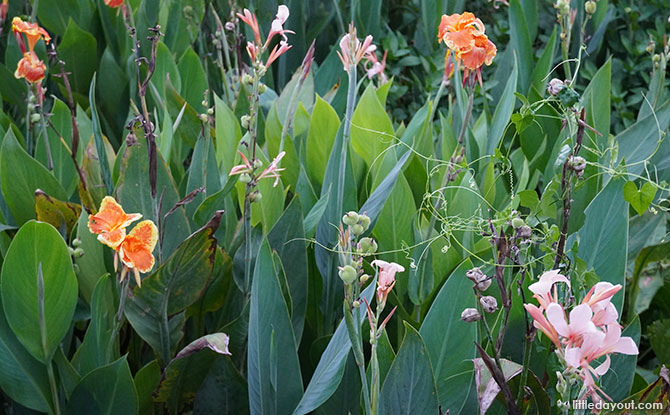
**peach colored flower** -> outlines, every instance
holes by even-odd
[[[465,12],[461,14],[443,15],[438,30],[438,41],[444,41],[450,51],[454,52],[457,64],[465,66],[466,77],[468,70],[475,71],[481,83],[481,76],[480,69],[483,64],[490,65],[497,52],[496,46],[488,38],[485,34],[485,27],[481,20],[477,18],[471,12]],[[447,62],[451,52],[448,52],[445,61],[445,75],[449,76],[453,70],[449,68]]]
[[[556,294],[554,288],[554,296],[552,296],[552,289],[555,283],[562,282],[567,284],[568,288],[570,287],[570,281],[557,270],[551,270],[542,274],[538,282],[534,283],[529,286],[529,290],[534,293],[533,297],[536,298],[541,308],[546,309],[549,304],[556,301]]]
[[[36,23],[25,22],[19,17],[14,17],[12,21],[12,29],[24,54],[26,53],[25,47],[23,43],[23,39],[20,34],[25,34],[28,42],[28,51],[33,51],[35,45],[42,37],[47,45],[51,39],[50,36],[46,30],[42,28]]]
[[[88,227],[91,232],[98,235],[98,240],[111,248],[115,249],[119,246],[126,236],[126,232],[125,228],[135,221],[140,219],[142,215],[138,213],[126,214],[121,205],[111,196],[106,196],[102,201],[99,209],[97,213],[89,217]]]
[[[343,64],[344,70],[348,72],[350,67],[358,65],[363,58],[363,57],[372,53],[376,50],[376,46],[372,43],[373,37],[370,35],[366,36],[363,42],[357,39],[356,28],[351,24],[348,33],[342,37],[339,43],[340,49],[337,53]]]
[[[137,285],[141,287],[141,279],[139,274],[149,272],[153,267],[155,263],[155,259],[152,253],[157,243],[158,237],[158,231],[156,225],[150,220],[146,220],[137,224],[118,246],[118,253],[121,260],[125,266],[121,274],[121,280],[122,282],[128,270],[132,268]]]

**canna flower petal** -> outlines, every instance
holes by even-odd
[[[462,14],[443,15],[438,30],[438,41],[444,41],[448,48],[454,51],[457,63],[463,63],[467,74],[468,70],[476,71],[478,76],[480,76],[478,72],[482,65],[490,65],[497,52],[496,46],[488,38],[485,34],[485,25],[469,11]]]
[[[42,60],[40,60],[34,52],[29,51],[25,53],[23,58],[18,62],[16,71],[15,71],[14,75],[16,79],[24,78],[29,82],[36,84],[41,82],[45,76],[46,66]]]
[[[589,291],[583,300],[581,304],[588,304],[592,306],[602,301],[609,301],[622,287],[620,284],[614,285],[608,282],[598,282]]]
[[[104,0],[105,5],[106,5],[112,8],[117,8],[124,4],[124,0]]]
[[[254,34],[255,41],[257,45],[261,45],[261,40],[260,31],[257,20],[256,16],[247,9],[245,8],[242,13],[235,14],[244,22],[251,27]]]
[[[125,238],[118,248],[120,258],[125,265],[129,268],[133,268],[142,273],[147,273],[154,267],[155,259],[152,253],[158,239],[158,231],[154,223],[150,220],[146,220],[137,224]]]
[[[561,344],[556,330],[552,324],[546,319],[541,309],[533,304],[524,304],[524,307],[534,320],[534,327],[542,331],[557,347],[557,348],[561,348]]]
[[[101,203],[99,211],[95,214],[89,217],[88,227],[91,233],[98,234],[98,240],[114,249],[116,249],[123,240],[126,235],[125,228],[135,221],[140,219],[142,215],[138,213],[130,214],[126,214],[120,204],[118,204],[114,198],[110,196],[106,196]]]
[[[36,23],[32,23],[23,21],[20,17],[14,17],[12,21],[12,29],[15,35],[21,33],[26,35],[28,41],[29,51],[32,52],[37,41],[42,37],[47,45],[51,39],[50,36],[46,30],[42,28]],[[25,53],[25,49],[23,52]]]
[[[541,307],[546,309],[553,300],[551,293],[554,284],[558,282],[565,282],[570,288],[570,281],[564,276],[560,274],[558,270],[551,270],[542,274],[538,282],[532,284],[528,287],[530,291],[534,293],[534,295]]]
[[[374,260],[371,264],[379,268],[379,274],[377,282],[378,287],[377,290],[377,301],[381,304],[385,304],[388,295],[395,284],[395,276],[397,272],[403,272],[405,271],[404,267],[396,263],[391,262],[391,263],[381,260]]]

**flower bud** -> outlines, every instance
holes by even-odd
[[[371,238],[367,237],[360,239],[359,246],[360,252],[363,254],[372,254],[376,252],[378,248],[378,246],[375,240]]]
[[[497,301],[495,297],[491,296],[484,296],[480,298],[480,303],[482,307],[487,313],[491,313],[495,312],[498,308]]]
[[[650,54],[654,52],[656,46],[654,41],[652,40],[650,40],[647,45],[646,48],[647,53],[651,53]]]
[[[560,14],[565,15],[569,14],[570,8],[570,0],[558,0],[555,6],[558,10]]]
[[[563,396],[566,394],[567,390],[567,383],[565,379],[560,371],[557,371],[556,374],[557,376],[556,391],[558,395]]]
[[[253,164],[254,166],[254,168],[259,169],[263,166],[263,164],[262,160],[258,159],[255,159]]]
[[[524,220],[518,217],[515,217],[512,221],[512,225],[514,229],[519,228],[525,225],[525,224]]]
[[[353,236],[358,236],[364,233],[365,231],[365,230],[362,225],[358,224],[356,224],[351,227],[352,233],[355,235]]]
[[[202,101],[201,100],[201,105],[204,107],[208,107],[208,105],[209,105],[207,100],[206,99]]]
[[[245,73],[242,78],[242,82],[247,85],[249,85],[253,84],[253,79],[250,74]]]
[[[250,193],[249,196],[250,202],[260,202],[262,198],[262,194],[257,191]]]
[[[360,302],[358,300],[354,300],[352,304],[354,308],[359,308],[360,306]]]
[[[38,113],[32,113],[30,117],[30,122],[34,124],[40,121],[41,119],[41,115]]]
[[[362,284],[364,284],[369,280],[370,276],[371,275],[365,274],[364,274],[359,278],[359,282]]]
[[[585,3],[585,11],[586,13],[591,15],[591,14],[595,13],[597,6],[595,1],[591,0],[590,0]]]
[[[259,93],[261,94],[265,93],[265,92],[267,88],[265,84],[261,83],[260,85],[259,83],[258,90],[259,88]]]
[[[462,320],[469,323],[471,322],[475,322],[481,319],[481,316],[477,309],[473,308],[467,308],[462,312],[461,316],[461,320]]]
[[[343,216],[342,221],[345,225],[349,226],[353,226],[357,224],[359,220],[359,215],[354,211],[350,211]]]
[[[206,114],[200,114],[199,119],[200,117],[200,119],[203,123],[207,123],[209,120],[209,116]]]
[[[653,63],[657,63],[661,61],[660,60],[661,58],[659,54],[654,54],[652,58]]]
[[[247,173],[242,173],[239,177],[239,182],[246,184],[250,183],[251,181],[251,176]]]
[[[208,108],[207,111],[207,115],[211,116],[212,115],[214,114],[214,109],[212,108]]]
[[[356,280],[357,276],[357,271],[350,265],[346,265],[343,267],[339,267],[339,275],[343,282],[348,285],[353,283]]]

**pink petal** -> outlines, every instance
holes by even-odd
[[[565,318],[565,314],[562,306],[556,303],[550,303],[546,310],[547,319],[561,336],[566,337],[570,337],[570,331],[567,323]]]
[[[617,353],[632,355],[637,355],[639,352],[638,348],[632,338],[628,337],[621,337],[618,341],[613,351]]]
[[[572,335],[577,335],[582,334],[589,331],[593,331],[595,328],[591,320],[593,313],[590,307],[586,304],[581,304],[573,309],[570,313],[570,330],[572,333]]]
[[[606,355],[606,359],[603,363],[593,370],[593,372],[599,376],[602,376],[609,370],[611,361],[609,355]]]
[[[278,10],[276,15],[276,19],[280,21],[282,25],[288,18],[289,16],[289,10],[287,6],[285,5],[279,5]]]
[[[576,347],[571,348],[567,348],[565,351],[565,359],[568,366],[575,368],[579,368],[581,365],[581,359],[582,357],[580,348]]]

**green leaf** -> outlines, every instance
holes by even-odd
[[[40,189],[35,190],[35,208],[37,220],[43,222],[49,223],[66,236],[69,236],[80,215],[82,209],[81,205],[69,202],[65,202],[51,197]]]
[[[666,365],[670,364],[670,319],[665,319],[661,320],[657,320],[648,326],[648,334],[651,346],[659,361],[659,363]]]
[[[634,181],[627,181],[623,187],[623,192],[624,198],[635,210],[641,216],[647,209],[653,201],[657,191],[656,187],[649,182],[645,182],[639,190]]]
[[[49,224],[33,221],[29,221],[21,227],[13,240],[3,264],[0,282],[0,291],[7,321],[19,340],[34,357],[44,363],[49,363],[56,349],[69,329],[77,301],[77,283],[67,246],[58,232]]]
[[[0,389],[13,400],[28,408],[42,412],[52,411],[52,400],[46,367],[32,356],[23,346],[12,331],[8,324],[0,302]]]
[[[103,181],[108,195],[111,195],[113,191],[113,187],[110,170],[108,162],[107,151],[105,147],[105,142],[102,133],[99,116],[97,111],[96,104],[95,90],[96,86],[96,78],[94,75],[89,90],[89,100],[91,111],[91,116],[94,140],[97,154],[98,154],[98,162]]]
[[[524,190],[518,193],[520,200],[521,206],[527,207],[533,209],[539,205],[540,201],[536,191],[534,190]]]
[[[176,64],[172,53],[166,45],[162,41],[158,43],[156,51],[156,66],[151,81],[154,84],[161,95],[165,97],[166,91],[166,83],[168,79],[173,88],[177,95],[182,89],[181,85],[182,85],[179,69]],[[201,96],[200,101],[203,100]]]
[[[51,32],[55,33],[61,36],[66,32],[66,30],[70,16],[77,16],[79,11],[79,2],[76,0],[64,0],[61,2],[55,2],[45,1],[38,5],[37,17],[42,25]]]
[[[80,257],[75,256],[74,261],[78,268],[76,272],[80,294],[86,302],[90,304],[93,292],[100,279],[106,272],[104,251],[106,247],[98,241],[96,235],[90,232],[88,228],[88,221],[89,215],[83,210],[78,222],[77,229],[77,237],[81,242],[80,248],[84,251],[84,255]]]
[[[73,364],[80,374],[84,376],[97,368],[108,364],[119,358],[118,337],[111,347],[110,344],[113,333],[116,312],[118,301],[113,277],[106,273],[99,280],[95,287],[91,301],[91,322],[88,327],[82,344],[77,350],[73,359]]]
[[[323,182],[327,164],[340,124],[339,118],[335,110],[325,101],[317,95],[310,123],[306,146],[306,165],[307,171],[312,182],[320,184]]]
[[[58,52],[59,58],[65,62],[65,70],[70,74],[69,78],[73,92],[78,93],[84,96],[88,93],[92,78],[97,68],[97,43],[95,37],[89,33],[83,30],[70,18],[64,35],[58,46]]]
[[[137,391],[138,401],[138,414],[153,414],[153,393],[156,389],[160,381],[161,371],[159,363],[157,360],[152,360],[139,370],[134,377],[134,383]]]
[[[294,411],[292,415],[303,415],[309,413],[318,408],[331,397],[338,387],[342,379],[351,347],[351,343],[347,330],[345,321],[342,320],[332,336],[326,348],[320,357],[319,362],[300,402]],[[360,296],[370,302],[375,291],[376,280],[373,279]],[[354,312],[354,320],[360,325],[366,317],[365,310],[361,307]]]
[[[235,150],[238,148],[238,144],[242,136],[241,130],[238,119],[225,102],[215,95],[215,122],[216,144],[216,155],[221,177],[221,182],[228,181],[228,175],[233,166],[236,154]]]
[[[511,44],[515,53],[515,65],[513,73],[516,73],[517,63],[519,67],[519,92],[525,94],[528,90],[530,80],[534,65],[533,52],[531,48],[531,42],[530,33],[526,18],[532,16],[526,16],[520,0],[511,0],[509,6],[509,21]],[[515,91],[516,89],[516,76],[514,76],[515,82]],[[523,4],[531,2],[524,1]],[[504,99],[501,98],[501,104]]]
[[[304,228],[306,238],[313,238],[318,224],[322,217],[329,202],[330,198],[330,190],[317,201],[307,215],[304,220]]]
[[[472,292],[472,283],[466,278],[465,273],[473,267],[471,260],[466,260],[451,274],[435,299],[420,329],[420,333],[424,341],[433,369],[437,386],[440,405],[443,411],[449,410],[453,415],[474,413],[477,404],[476,399],[473,371],[471,360],[477,355],[473,342],[477,339],[476,325],[466,323],[459,318],[464,308],[475,307],[475,298]]]
[[[408,323],[404,322],[406,334],[402,344],[386,378],[381,391],[379,402],[379,414],[431,414],[438,412],[438,403],[437,390],[430,361],[426,347],[419,333]]]
[[[208,90],[208,86],[205,71],[203,68],[198,55],[190,46],[179,60],[178,68],[182,84],[180,90],[183,97],[195,111],[202,113],[206,110],[201,103],[205,95],[205,91]]]
[[[151,219],[158,225],[162,225],[159,231],[158,262],[172,254],[176,248],[190,233],[190,228],[183,208],[179,208],[165,220],[164,216],[180,199],[170,173],[161,156],[157,153],[157,199],[152,199],[149,182],[149,165],[145,140],[141,138],[136,145],[126,148],[122,153],[119,164],[120,174],[116,191],[117,199],[126,212],[141,213],[144,219]],[[162,194],[162,211],[156,215],[158,199]]]
[[[268,242],[265,240],[261,245],[255,264],[250,303],[247,368],[249,389],[249,399],[251,414],[286,414],[291,412],[300,399],[303,389],[295,339],[288,311],[272,261],[272,256]]]
[[[137,399],[137,394],[131,373],[125,356],[110,364],[99,368],[84,377],[74,390],[65,410],[65,414],[73,414],[90,413],[111,415],[120,413],[131,414],[137,413],[138,406]]]
[[[201,387],[197,392],[193,408],[193,413],[197,415],[240,414],[249,414],[249,405],[248,400],[240,398],[248,395],[247,385],[246,381],[238,371],[230,358],[226,357],[220,357],[215,361]]]
[[[515,59],[513,69],[507,81],[505,88],[497,105],[491,120],[489,131],[486,143],[486,155],[493,155],[495,150],[498,146],[504,135],[507,126],[513,112],[516,98],[514,94],[517,88],[518,66],[517,59]]]
[[[376,158],[393,142],[395,137],[392,123],[377,96],[372,83],[371,82],[362,95],[353,114],[351,130],[351,144],[355,151],[360,155],[370,168],[374,170],[378,169],[377,165],[373,168]]]
[[[192,221],[199,205],[204,201],[206,196],[214,194],[221,189],[220,179],[215,156],[215,149],[212,140],[208,137],[202,136],[197,139],[195,148],[191,156],[191,161],[188,174],[185,193],[189,194],[199,188],[203,188],[203,191],[195,194],[193,198],[185,207],[187,217]]]
[[[662,131],[666,130],[670,121],[670,102],[667,102],[654,113],[638,121],[620,133],[614,138],[614,142],[619,143],[619,149],[617,163],[621,161],[625,161],[627,173],[640,175],[644,170],[644,161],[649,159],[657,149],[659,143],[662,138]]]
[[[545,87],[549,80],[547,76],[552,67],[553,62],[556,49],[558,34],[558,26],[555,26],[552,32],[552,34],[547,43],[533,70],[531,81],[531,88],[534,88],[537,92],[543,96],[546,92]]]
[[[587,269],[592,267],[601,280],[625,286],[625,275],[627,256],[628,226],[628,207],[623,198],[623,180],[612,178],[605,188],[599,192],[586,209],[585,213],[586,217],[584,225],[579,232],[580,241],[579,246],[579,256],[587,263]],[[611,300],[616,307],[621,314],[625,290],[620,290]],[[572,246],[569,238],[567,246]]]
[[[4,137],[0,154],[0,184],[5,201],[17,224],[20,225],[36,217],[34,206],[35,201],[34,196],[35,190],[40,189],[54,197],[61,200],[67,200],[66,192],[54,177],[42,164],[30,157],[20,145],[11,129],[9,129]]]
[[[291,302],[290,314],[296,339],[296,344],[300,344],[307,306],[308,262],[301,203],[297,196],[288,206],[267,237],[271,249],[279,255],[285,271]]]
[[[206,287],[213,270],[217,243],[214,235],[223,214],[220,210],[208,224],[196,232],[179,245],[173,254],[153,273],[143,280],[142,286],[134,288],[125,310],[128,319],[139,335],[156,350],[165,364],[169,359],[173,344],[172,340],[173,328],[169,327],[168,317],[181,312],[200,298]]]
[[[630,394],[638,358],[638,355],[628,355],[616,353],[612,355],[610,369],[601,379],[601,386],[606,394],[611,398],[613,402],[621,402]],[[631,337],[637,346],[640,344],[640,336],[641,330],[639,318],[636,317],[622,332],[622,336]]]
[[[434,287],[432,250],[430,243],[425,243],[416,246],[412,251],[412,267],[409,268],[409,282],[408,293],[411,301],[416,305],[421,305],[431,294]],[[415,224],[414,229],[415,240],[420,242],[423,238]]]

